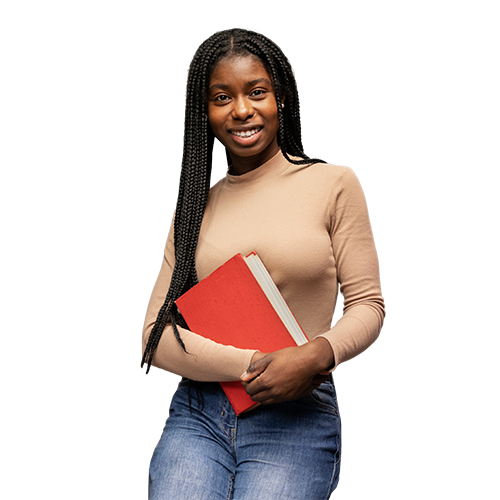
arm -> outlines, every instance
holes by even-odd
[[[241,374],[248,366],[255,351],[234,348],[216,343],[188,330],[179,327],[179,332],[185,344],[187,353],[182,348],[175,338],[171,324],[167,324],[153,358],[153,365],[179,375],[200,381],[226,381],[237,380]],[[173,228],[173,223],[167,240],[162,265],[149,302],[143,330],[142,345],[142,353],[145,348],[159,310],[164,302],[172,274],[174,261]]]
[[[322,377],[321,372],[328,373],[341,363],[359,354],[375,341],[381,329],[384,316],[384,304],[380,290],[378,262],[365,200],[361,187],[354,173],[349,169],[345,169],[341,179],[332,187],[330,213],[330,233],[333,253],[336,263],[338,278],[344,298],[344,315],[329,331],[320,335],[304,346],[287,349],[266,355],[255,356],[249,368],[242,378],[247,391],[254,400],[266,403],[295,399],[311,392]]]
[[[384,301],[381,292],[378,260],[371,228],[366,201],[359,181],[351,169],[346,169],[338,188],[334,190],[333,197],[335,202],[332,207],[330,232],[333,252],[336,262],[340,290],[344,297],[343,316],[331,329],[320,336],[328,340],[334,353],[335,361],[334,369],[341,363],[353,358],[369,347],[377,338],[382,327],[385,314]]]

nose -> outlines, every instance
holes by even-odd
[[[244,121],[252,117],[254,113],[254,109],[250,100],[243,97],[241,97],[234,100],[234,104],[232,112],[234,120],[235,119]]]

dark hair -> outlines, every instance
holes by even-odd
[[[177,341],[186,349],[176,325],[186,326],[182,317],[173,302],[198,282],[195,264],[195,254],[200,229],[209,194],[214,136],[208,123],[207,110],[207,96],[210,77],[217,63],[224,58],[253,55],[260,60],[272,78],[276,98],[279,120],[278,143],[284,156],[293,164],[309,164],[323,161],[310,159],[303,153],[298,95],[296,83],[290,63],[279,47],[265,36],[254,32],[241,29],[232,29],[216,33],[201,44],[194,56],[189,68],[186,97],[184,144],[181,175],[174,224],[175,263],[170,285],[164,304],[160,309],[143,355],[141,367],[146,363],[148,373],[153,356],[167,322],[171,321]],[[285,106],[280,105],[284,98]]]

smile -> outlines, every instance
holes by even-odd
[[[251,130],[240,132],[236,131],[232,131],[231,134],[236,135],[234,136],[245,138],[250,137],[254,135],[261,130],[260,128],[256,128]]]

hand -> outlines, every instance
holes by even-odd
[[[265,404],[294,400],[309,394],[328,378],[327,371],[333,363],[333,353],[327,340],[320,337],[302,346],[285,348],[272,353],[264,353],[256,352],[248,369],[241,377],[242,382],[247,392],[253,400]]]

